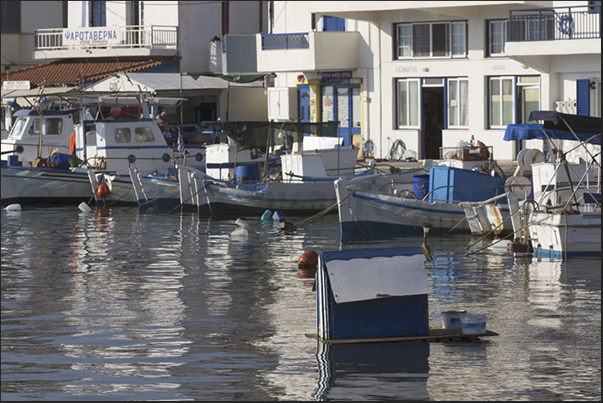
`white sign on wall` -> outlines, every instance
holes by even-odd
[[[120,44],[120,38],[118,29],[114,27],[94,27],[92,28],[87,28],[65,29],[64,34],[63,43],[66,45],[91,46],[105,46],[111,44]]]
[[[5,90],[26,90],[30,89],[30,81],[26,81],[24,80],[22,81],[4,81],[2,84],[2,88]]]

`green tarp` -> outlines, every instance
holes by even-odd
[[[261,80],[263,80],[266,74],[255,74],[233,75],[226,75],[217,73],[209,72],[188,72],[186,74],[196,80],[200,76],[217,77],[229,82],[238,83],[249,83]]]
[[[210,122],[202,122],[203,125],[212,126],[217,129],[222,131],[228,136],[234,140],[237,147],[237,152],[247,149],[252,149],[257,148],[265,152],[268,145],[273,146],[280,146],[285,145],[290,147],[293,142],[302,143],[304,136],[333,137],[338,137],[338,122],[313,123],[291,122],[238,121],[227,122],[219,121],[214,121]]]

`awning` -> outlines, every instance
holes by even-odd
[[[234,83],[249,83],[257,81],[263,80],[266,74],[253,74],[231,75],[226,75],[218,73],[208,72],[189,72],[184,74],[190,76],[196,80],[197,79],[202,76],[207,77],[214,77]]]
[[[530,113],[529,120],[544,121],[542,127],[537,124],[509,124],[505,130],[504,141],[527,140],[535,139],[542,140],[547,140],[552,139],[563,140],[580,141],[597,145],[601,145],[601,118],[568,114],[564,114],[553,111],[534,111]],[[567,124],[572,128],[570,129]]]

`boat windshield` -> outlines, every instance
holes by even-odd
[[[16,119],[11,130],[9,135],[8,138],[15,139],[20,139],[26,126],[27,117],[21,117]]]

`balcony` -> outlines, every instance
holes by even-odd
[[[174,56],[178,54],[178,28],[174,26],[137,26],[74,28],[40,29],[34,32],[34,59],[49,59],[87,57],[133,56]]]
[[[327,70],[354,70],[358,68],[358,53],[360,36],[359,32],[321,31],[314,31],[305,33],[271,34],[256,34],[257,70],[262,73],[279,72],[318,71]]]
[[[600,71],[601,43],[601,13],[600,6],[595,5],[585,6],[578,6],[532,9],[509,10],[509,39],[505,46],[505,55],[542,72],[562,72],[583,71],[588,65],[599,66],[594,69]],[[576,56],[580,56],[579,66],[576,62]]]

